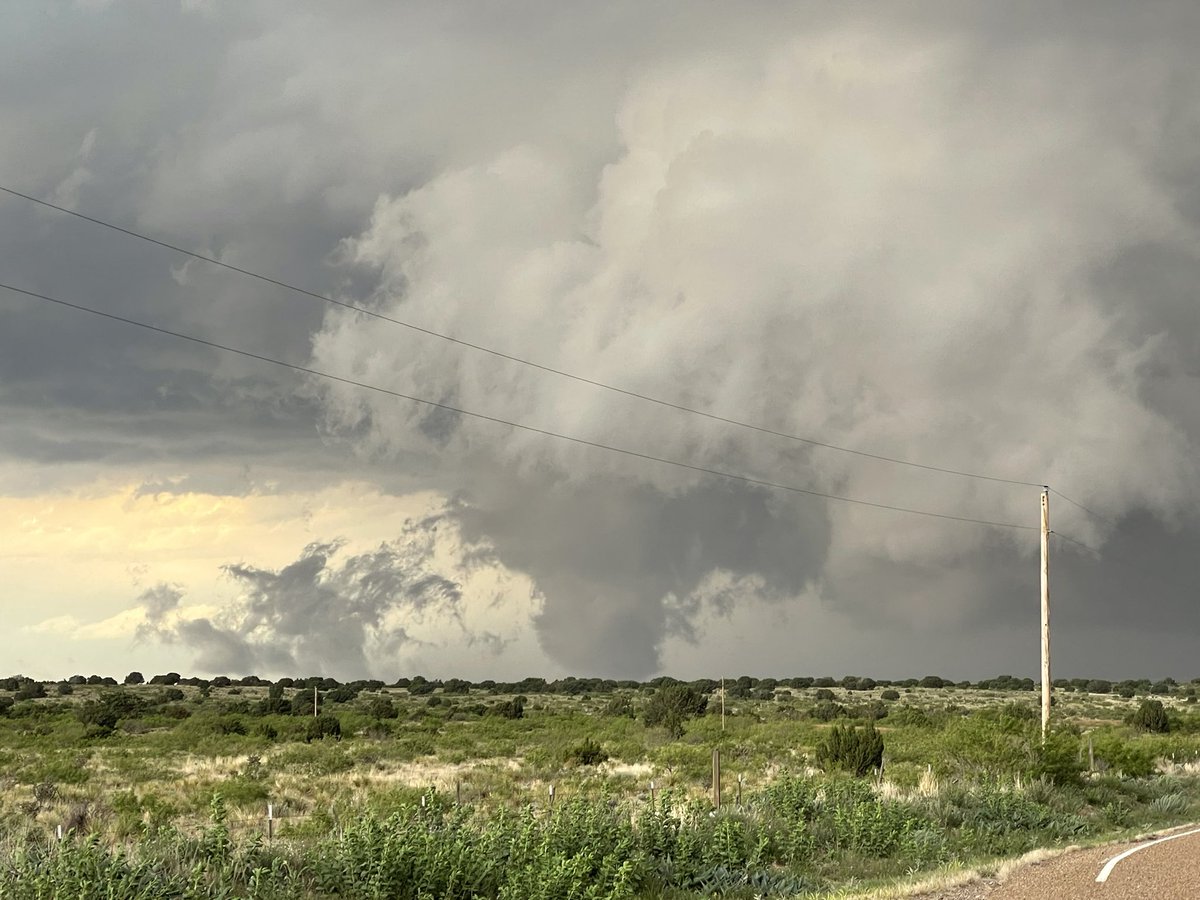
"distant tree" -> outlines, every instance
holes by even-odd
[[[145,701],[129,692],[115,691],[105,691],[97,699],[87,701],[76,709],[76,716],[81,723],[88,727],[89,732],[101,736],[106,736],[113,731],[121,720],[134,717],[145,709]]]
[[[840,704],[827,700],[820,700],[809,711],[809,715],[813,718],[819,721],[826,722],[840,718],[844,718],[848,716],[848,712],[846,708]]]
[[[1112,685],[1109,681],[1101,679],[1095,679],[1087,682],[1085,688],[1088,693],[1108,694],[1112,692]]]
[[[123,683],[127,685],[140,685],[145,683],[145,679],[141,672],[133,671],[126,676]]]
[[[180,679],[180,673],[172,672],[153,676],[149,682],[153,685],[175,685],[179,683]]]
[[[374,718],[379,720],[390,719],[395,719],[399,716],[396,708],[392,701],[384,697],[376,697],[369,702],[367,708],[367,713]]]
[[[346,703],[354,701],[360,692],[359,688],[349,685],[342,685],[329,690],[326,695],[328,700],[335,703]]]
[[[684,724],[686,720],[703,714],[707,706],[707,697],[687,685],[676,684],[662,687],[652,695],[644,713],[644,722],[649,727],[664,727],[673,738],[679,738],[684,732]]]
[[[628,693],[616,693],[612,695],[604,709],[603,714],[610,717],[627,717],[631,718],[635,715],[631,698]]]
[[[30,681],[20,687],[14,694],[14,699],[18,701],[37,699],[46,697],[45,685],[40,682]]]
[[[321,740],[326,738],[341,739],[341,728],[340,721],[336,716],[328,714],[322,714],[310,720],[306,729],[306,743],[315,740]]]
[[[524,716],[524,706],[526,698],[521,694],[511,699],[500,703],[488,708],[487,714],[508,719],[522,719]]]
[[[283,684],[275,683],[268,688],[268,698],[260,703],[258,711],[260,715],[281,714],[286,715],[292,711],[292,703],[283,696],[284,688]]]
[[[1131,724],[1142,730],[1154,733],[1166,733],[1170,731],[1170,723],[1165,709],[1161,701],[1154,699],[1147,699],[1142,702],[1138,709],[1131,717]]]
[[[900,699],[900,695],[898,691],[894,689],[887,689],[880,694],[882,700],[889,701],[897,701]]]

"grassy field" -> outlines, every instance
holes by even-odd
[[[145,685],[0,681],[0,769],[0,897],[695,897],[818,896],[856,890],[1030,850],[1189,821],[1200,811],[1200,721],[1193,684],[1059,682],[1051,738],[1041,742],[1031,683],[1006,679],[968,687],[930,679],[893,685],[854,678],[727,681],[724,718],[716,683],[523,682],[516,685],[414,682],[337,684],[329,680],[182,683],[173,675]],[[713,749],[721,753],[721,809],[715,809],[711,772]]]

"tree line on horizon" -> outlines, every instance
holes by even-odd
[[[273,687],[326,691],[379,691],[389,687],[405,689],[411,694],[465,694],[474,689],[496,694],[603,694],[623,690],[655,690],[668,685],[686,685],[705,695],[722,689],[722,681],[705,677],[688,681],[662,675],[647,681],[570,676],[550,681],[542,677],[527,677],[518,681],[483,680],[476,682],[460,678],[430,679],[418,674],[387,683],[379,679],[360,679],[344,682],[328,676],[284,677],[272,680],[253,675],[237,677],[219,675],[212,678],[184,677],[174,671],[147,677],[133,670],[120,683],[126,685],[190,686],[202,689],[241,687]],[[1035,691],[1038,686],[1034,679],[1007,675],[976,681],[955,681],[935,675],[901,679],[878,679],[856,675],[776,678],[743,675],[723,681],[727,699],[769,699],[780,689],[840,688],[849,691],[867,691],[879,688],[973,689],[1003,691]],[[1194,697],[1199,678],[1185,684],[1168,677],[1160,680],[1134,679],[1115,681],[1087,678],[1057,679],[1052,684],[1058,691],[1120,695],[1127,698],[1146,694],[1169,695],[1180,693]],[[26,700],[47,695],[47,686],[55,686],[61,695],[78,686],[119,686],[118,680],[110,676],[76,674],[62,680],[41,681],[19,674],[0,679],[0,690],[31,695]]]

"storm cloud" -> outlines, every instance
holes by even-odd
[[[321,673],[349,679],[387,670],[388,662],[397,659],[408,643],[420,643],[410,632],[414,625],[436,617],[457,624],[457,640],[491,642],[497,635],[469,633],[462,615],[462,585],[437,571],[434,558],[440,516],[411,522],[403,534],[371,551],[335,560],[341,549],[338,543],[315,543],[306,547],[297,559],[275,571],[242,563],[225,566],[225,572],[234,583],[239,598],[214,617],[169,615],[178,609],[183,594],[171,585],[156,585],[140,596],[146,623],[138,629],[139,640],[154,639],[182,645],[194,654],[193,665],[200,671],[244,673],[270,672]],[[477,547],[474,554],[478,563],[482,554]]]
[[[6,127],[3,183],[239,265],[548,367],[775,431],[912,461],[1054,487],[1092,512],[1054,496],[1054,529],[1101,552],[1058,541],[1054,573],[1061,670],[1123,676],[1192,659],[1177,627],[1194,623],[1200,488],[1200,177],[1200,73],[1190,61],[1200,20],[1192,4],[1162,5],[1153,16],[1118,4],[939,3],[781,8],[776,4],[466,4],[412,3],[371,13],[265,0],[227,9],[203,3],[13,4],[0,16],[0,114]],[[179,585],[158,587],[137,601],[158,639],[193,648],[199,668],[285,673],[308,667],[349,678],[384,668],[418,643],[396,614],[470,617],[473,600],[455,590],[464,566],[537,595],[526,622],[541,652],[486,627],[459,627],[463,645],[581,674],[649,676],[690,646],[698,669],[713,620],[742,623],[744,609],[794,615],[798,650],[746,657],[774,675],[808,670],[804,655],[857,671],[868,643],[876,673],[983,675],[979,663],[1028,674],[1035,660],[1036,534],[820,500],[548,438],[101,323],[6,294],[0,300],[0,488],[12,496],[117,477],[170,489],[249,494],[363,478],[400,496],[422,489],[444,497],[441,522],[461,537],[432,564],[421,531],[378,535],[378,551],[339,551],[338,534],[319,534],[290,564],[268,566],[248,555],[225,569],[239,599],[221,613],[179,618]],[[889,464],[696,417],[431,338],[185,258],[1,196],[0,233],[8,282],[429,400],[639,453],[877,503],[1036,527],[1039,490]],[[830,615],[829,642],[802,632],[814,608]]]

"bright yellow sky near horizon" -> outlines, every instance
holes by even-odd
[[[235,562],[274,570],[298,558],[304,547],[315,541],[344,540],[347,554],[370,549],[401,534],[407,520],[436,510],[444,501],[432,491],[393,497],[366,483],[349,481],[315,490],[229,496],[203,493],[143,493],[140,483],[108,481],[25,497],[0,496],[0,576],[8,625],[0,642],[1,669],[36,669],[38,643],[106,639],[131,640],[141,617],[132,607],[143,590],[162,582],[178,585],[184,592],[183,604],[198,611],[212,611],[228,603],[236,593],[221,568]]]

